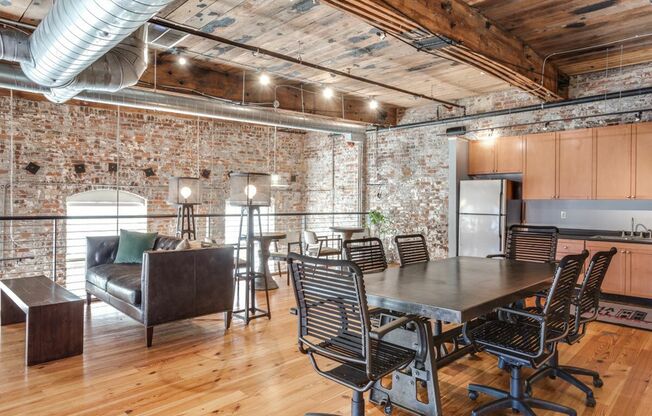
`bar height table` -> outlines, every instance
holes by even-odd
[[[254,240],[259,241],[260,246],[258,267],[259,271],[264,274],[267,281],[268,290],[278,289],[278,285],[274,280],[271,275],[268,264],[270,256],[270,244],[274,241],[286,238],[286,233],[280,232],[264,232],[260,234],[254,234]],[[256,278],[255,283],[255,290],[265,290],[264,282],[260,278]]]
[[[342,241],[351,240],[353,233],[359,233],[364,231],[364,227],[350,226],[333,226],[328,228],[334,232],[340,233],[342,237]]]

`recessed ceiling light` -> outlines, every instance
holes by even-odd
[[[265,73],[262,73],[259,77],[259,81],[261,85],[269,85],[271,81],[271,79],[269,75]]]
[[[179,64],[182,65],[186,65],[187,63],[187,58],[186,58],[183,56],[179,56],[178,61]]]
[[[323,96],[328,99],[332,98],[334,95],[334,91],[331,87],[327,87],[323,89]]]
[[[372,98],[369,102],[369,105],[370,109],[374,110],[378,109],[379,105],[378,101],[377,100]]]

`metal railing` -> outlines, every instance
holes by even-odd
[[[84,294],[86,246],[86,236],[118,235],[120,229],[155,232],[161,235],[175,235],[176,227],[176,215],[164,215],[80,216],[22,216],[0,217],[0,278],[44,275],[55,280],[77,294]],[[331,213],[261,213],[262,231],[278,231],[288,234],[288,239],[300,236],[302,230],[311,230],[322,236],[335,236],[339,234],[330,230],[330,226],[364,226],[367,222],[367,212]],[[237,244],[241,216],[237,214],[197,214],[196,219],[197,241],[209,239],[219,244]],[[274,271],[276,266],[271,262],[270,266]]]

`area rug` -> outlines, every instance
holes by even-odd
[[[598,321],[610,323],[652,331],[652,308],[636,305],[627,304],[605,301],[600,302],[598,314]]]

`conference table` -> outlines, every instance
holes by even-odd
[[[387,269],[383,272],[364,274],[364,280],[368,304],[395,312],[418,315],[424,319],[420,326],[425,334],[425,339],[419,339],[420,331],[401,329],[389,333],[384,339],[409,348],[417,348],[417,358],[410,366],[409,371],[398,371],[393,374],[391,388],[386,388],[378,381],[371,391],[370,400],[375,403],[384,403],[388,397],[392,404],[410,411],[427,416],[438,416],[442,414],[436,369],[445,365],[467,354],[473,348],[461,341],[462,325],[443,332],[440,323],[444,322],[472,325],[477,319],[491,312],[496,308],[510,304],[549,286],[555,270],[555,265],[508,260],[467,257],[455,257]],[[427,404],[417,400],[416,389],[417,383],[425,384],[428,396]],[[435,332],[426,320],[432,320],[435,324]]]

